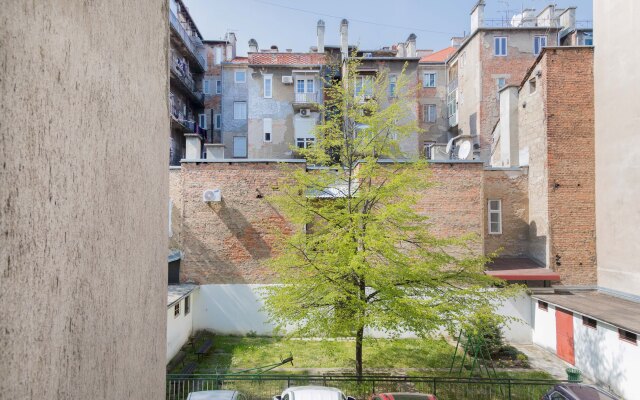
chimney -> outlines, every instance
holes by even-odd
[[[259,48],[256,40],[252,38],[253,39],[250,39],[248,43],[249,47],[248,53],[257,53]]]
[[[417,36],[413,33],[411,34],[410,34],[407,40],[406,47],[406,56],[409,57],[416,57],[416,42]]]
[[[499,93],[500,99],[500,120],[499,124],[500,134],[500,158],[502,162],[502,166],[510,167],[519,166],[518,119],[519,90],[518,86],[510,85],[503,88]]]
[[[276,45],[272,45],[270,48],[270,52],[273,53],[278,53],[279,50],[277,46]]]
[[[340,28],[340,32],[341,48],[342,58],[345,59],[349,56],[348,39],[348,22],[345,18],[341,22]]]
[[[460,47],[465,38],[463,37],[452,37],[451,40],[451,46],[456,48]]]
[[[226,47],[226,58],[227,60],[231,60],[235,58],[236,54],[236,36],[234,32],[228,32],[226,35],[227,46]]]
[[[484,21],[484,14],[485,0],[479,0],[473,8],[471,12],[471,35],[479,28],[483,27]]]
[[[396,57],[406,57],[406,48],[405,43],[398,43],[397,46],[397,50]]]
[[[324,53],[324,42],[325,28],[325,24],[323,20],[318,20],[317,25],[317,52],[320,53]]]

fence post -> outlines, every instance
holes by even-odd
[[[511,379],[508,379],[508,399],[510,400],[512,399],[511,392]]]
[[[437,396],[436,382],[436,378],[434,376],[433,381],[433,395],[436,396]]]

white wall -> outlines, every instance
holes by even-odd
[[[173,358],[187,341],[193,331],[193,323],[194,307],[198,302],[198,297],[195,291],[190,293],[191,308],[189,314],[185,315],[185,300],[184,298],[180,300],[180,316],[174,316],[174,304],[167,308],[167,363]]]
[[[532,323],[533,332],[532,333],[532,339],[534,344],[546,349],[555,354],[556,352],[556,321],[555,314],[556,310],[554,305],[549,304],[547,312],[539,308],[538,309],[537,300],[533,299],[532,304],[534,317]]]
[[[501,315],[514,318],[515,319],[507,323],[503,330],[504,338],[509,342],[516,344],[530,344],[532,341],[532,298],[528,295],[524,294],[506,302],[497,309],[497,313]]]

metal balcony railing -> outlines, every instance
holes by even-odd
[[[200,91],[197,90],[196,84],[187,67],[179,64],[178,60],[174,57],[172,57],[170,66],[172,71],[178,78],[182,83],[191,93],[191,95],[197,99],[201,102],[204,102],[204,94]]]
[[[169,16],[171,26],[181,38],[184,43],[198,62],[203,71],[205,68],[205,61],[203,57],[197,52],[196,44],[190,35],[186,31],[175,15],[172,10],[169,10]]]
[[[300,93],[296,92],[295,95],[295,103],[307,104],[316,103],[318,102],[318,93],[316,92],[306,93]]]

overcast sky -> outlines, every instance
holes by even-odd
[[[465,32],[469,32],[469,12],[478,0],[323,0],[319,1],[301,0],[184,0],[204,39],[222,39],[227,31],[235,31],[238,39],[238,55],[246,55],[248,39],[255,38],[262,49],[276,44],[281,51],[290,48],[296,51],[308,51],[309,47],[316,45],[316,24],[318,19],[323,19],[326,25],[325,44],[339,44],[339,24],[342,17],[349,20],[349,42],[365,49],[376,49],[406,40],[410,33],[417,34],[417,48],[437,50],[448,46],[452,36],[460,36]],[[502,19],[507,9],[512,14],[524,8],[534,8],[540,10],[551,2],[540,0],[486,0],[485,19]],[[592,0],[556,0],[557,7],[577,6],[577,20],[592,20]]]

